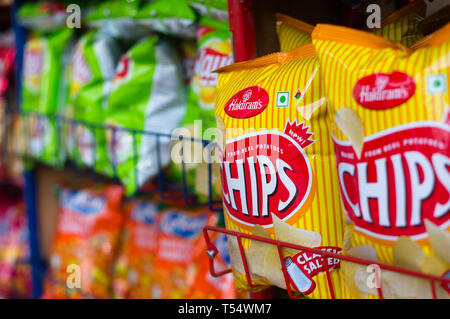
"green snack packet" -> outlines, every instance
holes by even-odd
[[[89,26],[95,28],[102,28],[104,33],[105,32],[117,38],[125,38],[133,40],[139,39],[148,33],[148,29],[140,25],[136,22],[135,17],[137,15],[139,7],[141,1],[135,0],[131,1],[117,0],[103,1],[89,13],[86,18],[86,21]]]
[[[27,117],[28,150],[31,156],[47,164],[59,166],[63,164],[65,154],[60,150],[59,129],[59,123],[54,116],[61,114],[64,110],[67,91],[67,85],[65,75],[68,58],[71,47],[70,43],[73,33],[71,29],[64,29],[48,34],[35,34],[31,36],[24,49],[24,65],[22,77],[22,111],[36,113],[42,116],[31,115]]]
[[[159,169],[158,161],[158,147],[162,167],[166,166],[170,161],[170,135],[159,137],[159,148],[156,136],[136,133],[119,129],[121,128],[170,134],[180,123],[185,113],[186,103],[186,95],[181,62],[176,49],[172,42],[163,37],[155,36],[150,36],[141,40],[122,56],[114,78],[112,91],[109,97],[107,123],[118,128],[116,131],[108,130],[108,140],[110,160],[114,165],[118,177],[125,186],[127,195],[132,194],[148,180],[156,175]]]
[[[200,26],[198,42],[198,54],[194,69],[194,74],[191,82],[189,96],[188,113],[183,123],[192,123],[196,119],[202,119],[204,128],[215,127],[214,107],[215,105],[215,96],[217,80],[217,74],[212,72],[216,69],[233,63],[233,56],[231,42],[231,33],[227,30],[218,30],[204,26]]]
[[[96,171],[109,176],[113,173],[112,168],[108,160],[105,131],[101,126],[104,122],[110,90],[121,51],[115,38],[106,33],[99,30],[86,33],[78,41],[72,58],[72,77],[70,85],[70,95],[67,116],[84,124],[82,125],[70,124],[68,130],[68,149],[69,157],[79,165],[91,166]]]
[[[200,25],[198,35],[198,54],[194,69],[194,73],[189,87],[187,112],[182,124],[186,134],[196,139],[200,139],[209,140],[215,138],[215,130],[216,124],[214,112],[217,78],[217,74],[213,73],[214,70],[229,64],[233,63],[232,49],[231,44],[231,35],[224,25],[210,19],[203,18]],[[195,189],[196,194],[204,198],[209,195],[208,171],[203,146],[200,142],[183,141],[183,148],[186,174],[186,179],[188,186]],[[212,179],[214,195],[220,195],[220,177],[218,165],[214,164]],[[172,168],[172,177],[178,180],[182,177],[181,155],[174,158]],[[181,141],[174,145],[175,150],[174,153],[179,153]],[[221,27],[224,29],[218,29],[212,27]]]
[[[228,23],[228,11],[227,0],[188,0],[189,5],[195,9],[200,15],[214,19],[223,21]]]
[[[131,1],[113,0],[111,1],[104,1],[99,4],[87,17],[87,22],[100,28],[103,23],[108,20],[114,20],[131,19],[137,14],[140,2],[141,1]]]
[[[55,2],[44,1],[35,3],[27,2],[21,5],[17,14],[19,22],[24,26],[36,32],[52,32],[66,27],[67,12],[65,6],[59,3]]]
[[[147,4],[140,10],[136,16],[137,21],[151,29],[158,32],[170,35],[191,38],[195,38],[197,28],[195,12],[190,8],[184,0],[157,0]]]

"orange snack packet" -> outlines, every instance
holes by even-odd
[[[192,275],[189,281],[188,285],[190,288],[186,298],[193,299],[235,299],[238,295],[237,291],[234,284],[232,272],[218,277],[213,277],[210,272],[209,257],[206,253],[206,245],[204,241],[202,241],[201,249],[197,249],[198,253],[194,257],[193,269],[191,270]],[[214,260],[216,272],[220,272],[230,267],[230,257],[228,252],[227,235],[220,233],[213,233],[210,235],[213,243],[218,250],[218,254]]]
[[[88,296],[99,298],[109,298],[111,294],[111,269],[118,242],[123,220],[123,215],[120,207],[124,192],[122,186],[112,185],[78,190],[74,189],[63,188],[60,195],[60,208],[56,230],[52,245],[49,263],[49,268],[50,277],[47,281],[44,294],[45,298],[82,298]]]
[[[156,257],[154,279],[152,282],[152,297],[158,299],[182,299],[187,297],[189,290],[188,282],[189,272],[189,267],[194,261],[195,252],[198,246],[204,244],[204,239],[202,235],[203,227],[207,225],[215,225],[217,217],[207,209],[202,209],[188,210],[176,207],[171,207],[164,210],[161,214],[160,227]]]
[[[154,201],[146,199],[137,199],[129,202],[125,205],[125,210],[126,218],[122,235],[122,241],[120,251],[115,263],[113,284],[114,294],[114,298],[148,299],[152,297],[151,292],[151,285],[153,277],[158,234],[159,220],[158,212],[161,205]]]

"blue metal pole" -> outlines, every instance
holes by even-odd
[[[21,99],[21,81],[23,61],[23,56],[26,39],[27,36],[26,29],[18,23],[17,18],[17,13],[21,3],[22,3],[22,0],[13,0],[13,8],[12,12],[13,16],[12,19],[13,27],[13,31],[15,36],[16,46],[16,64],[15,77],[16,91],[19,103]]]
[[[32,281],[32,294],[33,298],[39,298],[42,294],[42,262],[40,253],[38,223],[36,189],[36,181],[35,172],[31,169],[26,169],[24,174],[25,184],[25,191],[24,189],[28,222],[29,236],[30,258]]]
[[[39,298],[42,293],[42,264],[39,243],[38,220],[37,207],[36,184],[36,179],[34,170],[31,168],[26,168],[24,174],[25,187],[24,191],[25,197],[25,203],[28,220],[30,259],[32,282],[32,298]],[[17,20],[17,13],[22,1],[20,0],[14,0],[13,5],[13,30],[15,35],[16,45],[16,86],[19,105],[21,100],[21,81],[23,62],[23,56],[27,33],[25,28],[20,25]]]

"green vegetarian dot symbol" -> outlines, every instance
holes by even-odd
[[[285,96],[281,96],[280,98],[280,102],[283,103],[286,101],[286,97]]]

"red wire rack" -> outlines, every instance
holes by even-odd
[[[295,299],[303,297],[303,295],[296,295],[291,287],[290,278],[284,263],[284,258],[282,248],[289,248],[301,251],[308,252],[320,255],[324,258],[336,258],[342,261],[346,261],[363,265],[378,265],[383,270],[390,271],[430,281],[430,287],[433,299],[437,299],[436,286],[437,283],[443,286],[450,287],[450,278],[440,277],[429,275],[422,273],[385,264],[353,257],[320,250],[321,249],[307,247],[256,236],[216,227],[210,226],[204,227],[204,235],[207,246],[207,253],[209,257],[210,272],[213,277],[218,277],[231,272],[231,268],[219,271],[216,271],[214,259],[219,253],[216,247],[210,239],[209,232],[217,232],[236,237],[248,286],[252,289],[258,288],[252,282],[251,275],[249,271],[247,257],[242,242],[242,238],[249,239],[278,246],[277,247],[287,290],[289,297]],[[336,298],[334,287],[331,279],[330,270],[327,262],[324,262],[326,275],[331,298],[334,299]],[[379,298],[384,300],[382,286],[377,288]],[[256,295],[261,298],[267,298],[269,294],[263,292]]]

